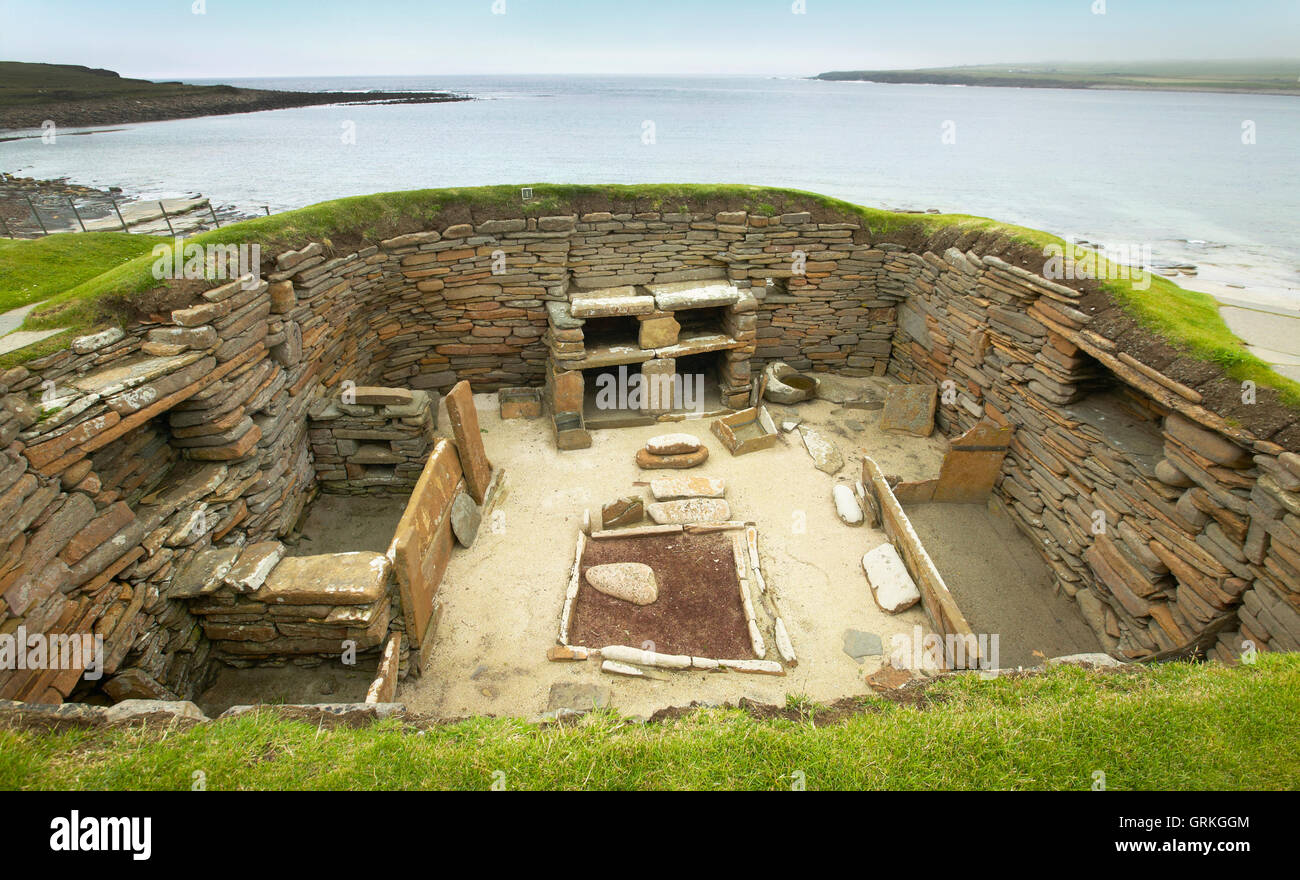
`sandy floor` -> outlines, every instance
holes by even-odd
[[[431,673],[403,682],[397,697],[412,710],[450,716],[477,714],[535,716],[545,711],[552,683],[591,683],[612,689],[612,703],[624,713],[645,715],[663,706],[751,699],[781,703],[788,693],[823,700],[865,691],[863,677],[881,664],[874,656],[860,665],[841,650],[846,627],[880,634],[888,651],[889,636],[927,623],[919,608],[891,617],[875,607],[860,565],[861,554],[886,540],[881,532],[840,523],[830,497],[835,479],[816,470],[796,433],[774,448],[734,459],[702,422],[594,431],[591,449],[556,452],[546,420],[500,422],[494,395],[476,395],[487,452],[496,466],[506,468],[506,493],[470,550],[456,550],[439,594],[445,609],[436,639]],[[799,663],[786,677],[717,673],[669,673],[663,681],[630,680],[602,674],[595,662],[551,663],[543,655],[554,642],[583,510],[636,492],[650,500],[648,488],[634,485],[660,472],[643,472],[634,464],[634,453],[651,436],[680,430],[693,432],[710,448],[710,461],[689,473],[725,478],[733,517],[757,522],[764,575],[780,597]],[[793,413],[808,423],[823,426],[846,457],[840,480],[860,479],[860,449],[867,449],[886,471],[915,480],[936,475],[946,443],[940,438],[916,439],[879,433],[879,411],[847,410],[821,400],[793,408],[771,407],[777,422]]]
[[[410,496],[373,496],[323,495],[317,497],[311,504],[297,541],[289,545],[288,556],[307,556],[320,554],[361,551],[385,553],[388,549]]]
[[[1055,593],[1051,572],[1028,540],[1004,515],[995,515],[985,505],[965,504],[909,504],[905,512],[975,633],[998,636],[998,668],[1038,665],[1050,657],[1104,650],[1071,599]]]
[[[362,659],[352,668],[335,662],[305,668],[290,664],[282,667],[257,667],[245,669],[223,667],[213,684],[195,701],[209,717],[214,717],[234,705],[269,704],[303,704],[364,702],[368,689],[376,674],[375,661]]]

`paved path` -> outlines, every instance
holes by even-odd
[[[62,332],[62,329],[56,329],[32,331],[22,331],[18,329],[31,311],[40,304],[34,303],[0,314],[0,355],[6,354],[37,342]]]

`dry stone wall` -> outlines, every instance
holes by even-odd
[[[184,308],[77,339],[68,349],[0,374],[0,632],[97,633],[105,640],[104,679],[87,683],[79,670],[0,670],[0,698],[55,702],[98,688],[115,699],[192,697],[220,658],[311,658],[276,648],[279,639],[354,636],[372,646],[405,622],[377,595],[339,606],[291,605],[263,613],[256,590],[234,578],[198,589],[185,577],[201,554],[220,551],[252,569],[271,543],[289,534],[315,491],[361,489],[352,446],[321,418],[345,383],[424,393],[429,408],[460,379],[479,391],[544,386],[551,347],[564,343],[547,311],[579,291],[723,279],[742,291],[755,319],[733,327],[742,357],[860,375],[891,373],[908,382],[954,383],[938,422],[953,435],[985,417],[1017,428],[997,492],[1109,646],[1129,657],[1156,655],[1200,638],[1223,657],[1246,637],[1263,649],[1300,647],[1300,457],[1249,435],[1200,407],[1193,392],[1124,359],[1109,340],[1089,330],[1075,292],[979,254],[876,242],[854,223],[816,223],[810,214],[608,212],[451,224],[335,254],[319,243],[279,254],[258,283],[216,285]],[[428,444],[421,414],[369,411],[339,416],[415,421],[387,441],[395,475],[414,477]],[[1105,513],[1105,534],[1093,533],[1096,512]]]
[[[900,255],[904,277],[890,373],[906,382],[932,382],[948,393],[938,420],[950,436],[962,433],[984,418],[1016,428],[998,488],[1000,500],[1046,558],[1061,589],[1074,598],[1105,647],[1129,658],[1169,656],[1199,648],[1229,662],[1241,653],[1244,639],[1259,649],[1295,650],[1300,644],[1300,518],[1300,457],[1278,445],[1251,435],[1201,406],[1202,395],[1117,350],[1115,342],[1089,329],[1092,318],[1079,308],[1080,293],[989,256],[951,250]]]

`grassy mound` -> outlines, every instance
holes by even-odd
[[[792,697],[784,717],[766,720],[739,709],[704,710],[645,725],[604,711],[573,725],[536,726],[519,720],[482,718],[421,728],[391,719],[373,726],[331,729],[265,712],[193,727],[96,728],[52,734],[19,727],[0,729],[0,789],[189,789],[198,770],[210,789],[486,789],[496,780],[510,789],[786,789],[801,783],[809,789],[1089,789],[1103,772],[1107,789],[1294,789],[1300,787],[1300,739],[1294,736],[1294,720],[1300,708],[1300,655],[1264,654],[1255,664],[1231,669],[1215,664],[1172,663],[1110,671],[1062,667],[1043,674],[984,680],[975,675],[955,676],[933,683],[914,705],[862,696],[860,710],[829,717],[813,704]]]
[[[535,216],[603,210],[626,211],[746,210],[765,216],[810,209],[824,219],[860,222],[874,238],[902,235],[918,241],[942,231],[1000,236],[1039,251],[1049,243],[1065,247],[1064,240],[1045,232],[968,215],[924,215],[877,210],[805,191],[740,185],[577,185],[533,184],[534,199],[522,204],[518,185],[404,191],[338,199],[279,214],[232,224],[186,239],[197,244],[260,244],[265,256],[315,240],[343,248],[437,225],[525,215]],[[1227,328],[1211,295],[1184,289],[1163,278],[1154,276],[1145,291],[1122,279],[1102,283],[1113,298],[1144,325],[1194,358],[1218,364],[1230,378],[1276,389],[1290,406],[1300,406],[1300,385],[1277,374]],[[78,333],[129,317],[132,299],[162,285],[152,275],[153,258],[148,253],[133,260],[106,259],[99,264],[103,273],[66,288],[28,318],[23,329],[70,328]],[[0,367],[24,362],[67,343],[62,336],[0,358]],[[64,235],[72,248],[83,235]],[[93,255],[80,262],[89,268],[94,262]],[[13,243],[35,247],[39,241]],[[40,266],[39,256],[27,264]]]

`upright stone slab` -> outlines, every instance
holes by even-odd
[[[461,462],[449,441],[440,440],[431,453],[396,529],[388,553],[397,577],[400,598],[410,644],[420,669],[425,669],[437,622],[435,596],[450,558],[453,542],[451,511],[453,501],[463,485]]]
[[[933,500],[937,502],[983,503],[989,498],[1004,461],[1012,432],[1011,427],[1000,427],[986,420],[978,423],[962,436],[952,441],[951,448],[944,458],[938,480],[934,489]]]
[[[476,502],[482,504],[491,479],[492,466],[486,454],[482,441],[477,414],[469,383],[462,379],[447,396],[446,405],[465,478],[470,492]]]
[[[887,388],[880,426],[885,431],[927,437],[933,432],[935,410],[937,402],[937,385],[897,385]]]

